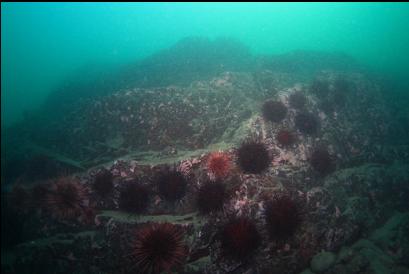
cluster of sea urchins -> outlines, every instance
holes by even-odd
[[[223,256],[239,261],[246,261],[254,253],[261,243],[261,236],[257,228],[255,221],[247,217],[242,216],[240,217],[233,217],[220,228],[219,234],[222,252]],[[273,198],[265,203],[264,215],[267,231],[272,241],[282,242],[293,236],[297,229],[301,223],[301,211],[295,200],[291,198],[288,194],[275,194]]]
[[[184,264],[187,253],[187,248],[183,240],[184,234],[181,228],[173,224],[167,223],[152,223],[136,231],[134,240],[132,243],[132,250],[130,255],[133,259],[137,273],[159,274],[163,272],[167,273]]]

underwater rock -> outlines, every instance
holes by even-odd
[[[239,65],[219,66],[223,60],[210,60],[218,66],[204,78],[197,79],[203,58],[187,62],[194,51],[187,42],[147,60],[147,70],[139,73],[147,77],[141,85],[136,82],[123,89],[114,87],[103,96],[90,98],[74,105],[59,118],[41,121],[41,127],[26,125],[6,136],[14,144],[10,150],[17,155],[23,155],[27,149],[51,148],[46,153],[56,162],[78,167],[75,176],[81,186],[93,188],[92,196],[74,195],[75,218],[50,218],[42,202],[56,188],[50,186],[28,189],[29,211],[22,210],[22,217],[4,211],[10,226],[1,226],[11,232],[8,247],[37,238],[27,237],[17,238],[30,227],[35,227],[38,238],[35,244],[52,243],[45,248],[23,243],[16,254],[36,254],[29,258],[25,255],[18,261],[20,273],[27,273],[30,269],[63,273],[128,273],[136,261],[127,261],[133,231],[163,223],[183,229],[190,254],[186,258],[176,233],[178,253],[184,260],[172,256],[179,273],[298,273],[309,264],[314,271],[327,274],[369,272],[375,269],[390,269],[403,274],[408,261],[407,223],[402,216],[393,219],[371,236],[372,231],[396,209],[407,210],[409,169],[406,163],[409,155],[404,132],[396,139],[390,130],[396,120],[380,96],[380,85],[366,75],[349,71],[342,74],[330,70],[320,71],[314,84],[304,92],[312,73],[297,65],[306,61],[295,59],[303,55],[299,53],[281,57],[266,57],[259,60],[260,70],[236,72]],[[159,267],[158,272],[174,264],[167,260],[156,261],[151,258],[138,261],[141,269]],[[149,246],[148,241],[139,241],[137,257],[156,253],[162,242]],[[74,234],[96,229],[100,239],[85,239]],[[181,71],[175,71],[170,58],[177,52],[187,50],[174,62],[181,65]],[[265,203],[274,199],[278,193],[288,193],[290,198],[277,203]],[[24,209],[27,204],[24,197],[13,202],[13,207]],[[265,120],[260,113],[260,104],[268,102]],[[21,168],[17,167],[6,176],[16,179]],[[325,153],[309,154],[321,145],[325,145]],[[213,58],[230,55],[225,53],[214,53]],[[24,143],[28,135],[36,145]],[[305,65],[319,69],[320,62],[315,63]],[[379,267],[372,257],[383,261]],[[207,45],[206,41],[199,41],[195,45]],[[330,168],[336,160],[338,170]],[[303,208],[295,206],[299,198]],[[291,60],[288,65],[279,60]],[[246,52],[239,47],[236,52]],[[302,221],[298,217],[302,209]],[[183,84],[171,85],[172,81]],[[230,66],[235,72],[227,71]]]
[[[327,149],[323,148],[318,148],[316,149],[315,149],[311,156],[310,161],[311,165],[314,169],[322,175],[325,175],[333,171],[335,167],[332,158]]]
[[[319,126],[319,122],[317,117],[311,113],[307,112],[303,112],[296,115],[295,120],[295,125],[302,133],[311,135],[317,132]]]
[[[318,273],[322,273],[329,268],[335,263],[336,256],[331,252],[328,252],[324,251],[320,253],[316,255],[315,255],[311,261],[311,267],[312,271]]]
[[[295,93],[290,94],[289,98],[289,102],[290,106],[296,109],[300,109],[303,108],[307,101],[306,97],[305,96],[302,92],[298,91],[294,92]]]
[[[276,139],[280,145],[284,146],[288,146],[292,145],[295,141],[295,137],[293,133],[291,131],[283,129],[284,130],[280,130],[276,135]]]

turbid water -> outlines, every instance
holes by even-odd
[[[409,66],[409,58],[407,52],[409,41],[407,28],[409,24],[408,5],[404,3],[398,4],[355,3],[283,4],[194,4],[67,4],[6,4],[2,4],[2,124],[9,124],[20,119],[25,112],[39,107],[50,93],[68,77],[79,72],[86,78],[91,72],[120,64],[130,63],[174,44],[182,38],[192,36],[202,36],[212,38],[223,36],[236,38],[249,47],[254,54],[278,54],[300,49],[307,50],[340,51],[350,55],[376,71],[381,71],[391,77],[404,78]]]
[[[2,270],[6,273],[368,273],[409,273],[409,226],[409,85],[407,79],[409,68],[409,3],[101,3],[1,3],[1,102]]]

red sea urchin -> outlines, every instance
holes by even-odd
[[[113,176],[111,172],[108,170],[104,169],[100,171],[99,171],[95,177],[93,185],[93,188],[97,194],[98,193],[101,196],[106,196],[112,192],[114,186],[113,183]]]
[[[207,167],[210,172],[215,175],[216,178],[222,178],[227,176],[230,170],[231,166],[231,162],[230,158],[228,154],[223,152],[213,152],[208,156],[207,163]]]
[[[244,217],[236,218],[229,221],[222,229],[220,237],[221,237],[221,245],[224,255],[240,261],[244,260],[250,256],[259,246],[261,237],[257,230],[256,226],[252,220]]]
[[[287,113],[287,108],[282,102],[278,101],[277,101],[268,100],[263,103],[262,108],[262,114],[264,118],[265,119],[269,121],[277,123],[278,122],[282,121],[285,117]]]
[[[131,255],[135,263],[138,273],[156,274],[170,271],[175,268],[180,267],[184,263],[187,253],[187,248],[183,242],[184,234],[182,230],[178,226],[168,223],[163,223],[159,224],[155,223],[137,230],[136,234],[136,238],[132,245],[133,249]]]
[[[324,148],[317,148],[312,154],[310,159],[310,163],[313,168],[318,172],[323,175],[325,175],[331,173],[334,169],[334,164],[332,160],[332,158],[328,151]]]
[[[67,177],[63,177],[58,179],[51,187],[50,191],[46,197],[46,206],[48,210],[55,218],[60,219],[72,219],[77,217],[81,215],[84,207],[84,203],[87,197],[87,192],[83,185],[71,178]]]
[[[265,207],[264,215],[266,220],[267,230],[269,234],[272,239],[280,240],[284,240],[288,238],[293,235],[295,231],[298,227],[301,221],[300,212],[296,202],[287,195],[280,194],[276,194],[270,201],[266,202]]]
[[[288,146],[292,145],[295,141],[295,138],[292,132],[288,130],[283,129],[278,132],[276,136],[276,139],[280,145],[284,146]]]
[[[146,186],[134,181],[128,183],[120,190],[119,203],[119,208],[126,212],[138,214],[144,212],[148,206],[149,202],[150,191]]]
[[[200,213],[205,214],[216,211],[221,210],[226,199],[227,198],[225,185],[219,181],[214,182],[208,181],[202,185],[198,191],[197,196],[197,206]]]
[[[268,168],[270,164],[270,157],[265,145],[259,142],[255,141],[246,141],[238,148],[237,153],[237,160],[239,165],[243,172],[248,173],[258,174],[262,172]]]
[[[158,176],[156,180],[157,187],[160,195],[167,200],[173,202],[181,199],[185,195],[186,191],[187,184],[187,180],[181,172],[174,170],[168,170],[161,172]]]

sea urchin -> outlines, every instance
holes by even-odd
[[[276,194],[270,201],[266,202],[264,214],[268,231],[271,238],[278,240],[284,240],[293,235],[295,231],[298,227],[301,221],[299,209],[298,208],[296,202],[287,195],[280,194]]]
[[[245,217],[240,217],[238,218],[234,218],[227,223],[223,228],[221,232],[221,245],[224,255],[240,261],[244,260],[254,252],[258,247],[260,243],[260,235],[253,221]]]
[[[238,148],[237,153],[237,158],[238,164],[243,171],[243,172],[248,173],[258,174],[262,172],[268,168],[270,164],[270,157],[265,145],[259,142],[255,141],[246,141]]]
[[[183,241],[184,233],[178,226],[168,223],[156,223],[146,226],[141,229],[137,230],[135,239],[133,242],[133,248],[131,255],[136,264],[136,268],[140,271],[137,273],[145,273],[158,274],[163,272],[167,272],[176,267],[183,265],[185,259],[187,254],[187,249]]]
[[[60,219],[72,219],[77,217],[81,214],[84,207],[84,203],[87,197],[87,192],[83,185],[71,178],[67,177],[63,177],[58,179],[51,187],[51,189],[46,197],[46,206],[48,210],[55,218]]]
[[[199,189],[197,195],[197,206],[200,213],[205,214],[216,211],[221,210],[226,199],[227,198],[226,191],[224,184],[219,181],[214,182],[212,181],[206,181]]]
[[[183,174],[176,170],[169,170],[161,172],[156,179],[156,183],[158,188],[159,194],[167,200],[172,202],[180,199],[186,194],[187,181]]]
[[[262,113],[264,118],[269,121],[277,123],[278,122],[282,121],[285,117],[287,113],[287,108],[282,102],[278,101],[277,101],[268,100],[263,103],[262,108]]]
[[[223,152],[213,152],[208,156],[207,163],[207,167],[210,172],[215,175],[216,178],[222,178],[228,175],[229,172],[231,167],[231,162],[230,158],[228,154]]]

